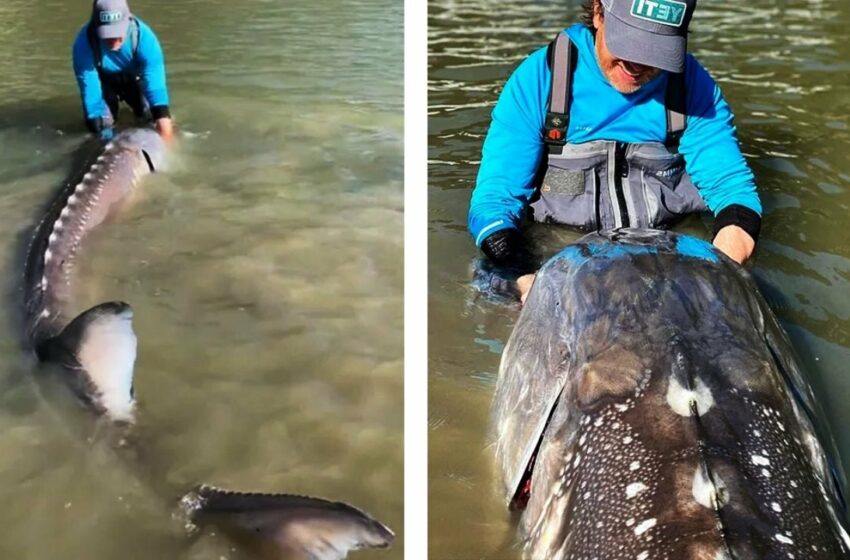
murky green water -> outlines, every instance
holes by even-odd
[[[824,401],[846,465],[850,468],[850,436],[844,428],[850,418],[850,189],[850,47],[846,40],[850,19],[850,6],[843,0],[755,0],[745,3],[718,0],[700,3],[692,28],[691,49],[718,80],[735,112],[741,142],[756,175],[766,212],[759,249],[753,268],[780,318],[784,321]],[[515,559],[515,529],[495,485],[492,455],[486,440],[489,405],[502,348],[518,310],[475,299],[468,286],[470,261],[477,252],[465,228],[467,207],[492,106],[511,69],[528,53],[552,39],[555,33],[576,19],[579,1],[431,0],[429,13],[430,201],[429,255],[430,371],[430,486],[429,541],[432,559]],[[534,229],[534,235],[552,251],[578,235],[551,227]],[[695,217],[676,229],[708,238],[708,223]]]
[[[177,491],[200,481],[243,490],[303,493],[348,501],[369,511],[399,533],[393,550],[356,553],[353,558],[396,559],[403,558],[402,511],[402,222],[402,4],[401,0],[311,2],[138,0],[131,7],[157,31],[165,48],[173,110],[181,133],[171,172],[145,181],[141,201],[120,221],[87,242],[79,270],[79,308],[113,298],[133,303],[139,346],[136,383],[145,468]],[[194,543],[173,532],[169,506],[145,489],[113,455],[80,435],[92,430],[87,418],[54,406],[35,386],[18,345],[9,305],[4,305],[0,326],[0,557],[21,559],[238,558],[228,541],[206,534]],[[0,8],[0,236],[0,278],[12,286],[21,268],[14,244],[68,172],[74,150],[84,136],[76,87],[70,65],[71,42],[88,15],[88,3],[3,1]]]

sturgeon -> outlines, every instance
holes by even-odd
[[[549,260],[540,270],[503,353],[493,405],[495,445],[507,505],[521,512],[518,530],[525,556],[534,559],[677,560],[850,559],[850,542],[843,495],[844,481],[836,449],[817,401],[787,337],[747,272],[707,243],[691,237],[660,231],[618,230],[587,235]]]
[[[88,233],[115,215],[144,177],[163,168],[167,149],[158,134],[151,129],[128,129],[105,146],[80,179],[66,182],[35,229],[27,253],[22,286],[26,344],[42,362],[60,366],[63,379],[84,405],[99,417],[106,418],[122,430],[130,429],[134,421],[135,405],[133,378],[137,341],[132,325],[133,310],[127,302],[111,301],[97,305],[69,320],[75,259]],[[187,522],[187,528],[195,528],[194,524],[213,524],[259,550],[272,549],[273,553],[318,560],[339,560],[352,550],[388,547],[394,538],[392,531],[360,509],[346,503],[295,495],[233,492],[201,484],[180,499],[180,517]]]

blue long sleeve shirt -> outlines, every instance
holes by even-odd
[[[468,227],[478,247],[488,235],[502,229],[519,228],[535,188],[534,179],[545,153],[542,136],[552,75],[547,63],[547,48],[542,48],[533,53],[519,65],[507,82],[492,113],[492,120],[482,151],[482,159],[471,201],[468,218]],[[734,116],[714,80],[692,55],[687,55],[685,69],[685,83],[687,99],[687,122],[679,147],[688,173],[711,211],[716,215],[725,208],[734,204],[742,205],[761,215],[762,210],[752,174],[740,150],[732,121]],[[565,30],[578,49],[578,62],[575,69],[567,137],[570,143],[577,144],[598,140],[616,141],[629,143],[664,142],[666,138],[666,119],[665,98],[668,74],[664,72],[632,94],[622,94],[611,86],[598,65],[593,35],[585,25],[577,24]]]
[[[116,51],[112,51],[101,44],[102,60],[102,68],[105,73],[137,73],[142,77],[143,93],[151,107],[166,106],[170,103],[167,87],[164,56],[159,40],[151,28],[140,19],[134,16],[139,29],[137,46],[135,56],[133,52],[132,25],[128,26],[128,32],[122,47]],[[78,33],[73,46],[73,66],[81,97],[86,120],[106,116],[108,111],[96,65],[96,59],[87,34],[88,23]]]

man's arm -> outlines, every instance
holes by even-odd
[[[81,98],[87,127],[94,133],[99,133],[104,127],[103,117],[107,114],[106,105],[104,101],[100,79],[96,68],[94,54],[89,43],[87,33],[87,26],[84,26],[77,36],[72,48],[72,63]]]
[[[709,74],[693,57],[689,56],[686,65],[686,85],[688,97],[687,126],[680,143],[680,150],[685,159],[687,171],[715,216],[714,245],[739,263],[743,263],[752,255],[760,228],[762,208],[752,173],[741,152],[733,123],[733,115],[719,88]]]
[[[140,28],[139,35],[138,55],[144,87],[144,94],[151,108],[151,113],[159,132],[165,140],[170,140],[173,135],[173,125],[169,105],[169,97],[167,87],[164,54],[159,41],[152,29],[142,22],[137,22]]]
[[[543,151],[541,132],[544,120],[551,74],[546,64],[546,48],[535,52],[519,65],[507,82],[492,113],[492,120],[482,151],[482,157],[475,188],[472,194],[468,218],[468,228],[476,243],[491,259],[508,261],[518,246],[519,229],[529,200],[534,192],[534,179],[539,167]]]

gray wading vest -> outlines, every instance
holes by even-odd
[[[569,144],[566,137],[569,120],[572,78],[577,62],[577,50],[565,33],[560,32],[549,48],[552,73],[552,83],[543,137],[549,153],[538,176],[542,176],[530,206],[532,219],[539,222],[571,225],[588,231],[626,227],[658,228],[668,226],[686,214],[708,210],[705,203],[684,168],[684,158],[678,151],[678,141],[686,126],[684,74],[669,74],[666,96],[667,142],[626,143],[600,140],[579,144]]]

